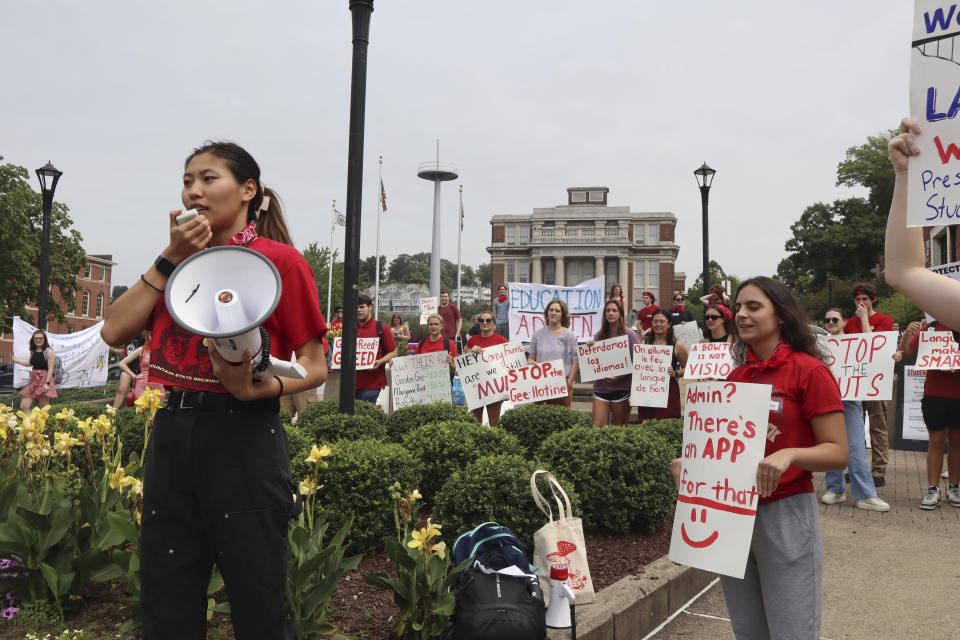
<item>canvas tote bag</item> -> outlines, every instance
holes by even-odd
[[[568,584],[575,593],[577,605],[592,603],[596,597],[588,565],[581,519],[573,517],[569,498],[558,481],[549,471],[537,470],[532,475],[530,481],[533,498],[539,509],[549,518],[549,522],[534,534],[534,564],[540,577],[541,589],[548,601],[550,588],[549,581],[550,569],[551,565],[564,565],[568,570]],[[554,520],[550,502],[540,492],[536,483],[537,474],[542,474],[549,481],[552,497],[557,502],[558,518]]]

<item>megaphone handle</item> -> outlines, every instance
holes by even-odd
[[[295,362],[289,362],[278,360],[271,358],[268,367],[261,373],[255,373],[255,377],[263,379],[271,378],[275,375],[296,379],[305,379],[307,372],[303,366]]]

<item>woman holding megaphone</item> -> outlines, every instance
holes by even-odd
[[[141,538],[141,600],[144,638],[202,637],[206,618],[206,588],[214,561],[219,565],[230,597],[233,623],[237,637],[281,638],[285,626],[283,596],[285,583],[287,522],[298,510],[283,430],[278,419],[279,397],[321,385],[327,374],[321,339],[326,331],[311,269],[291,243],[277,195],[262,186],[258,163],[236,143],[206,143],[186,159],[181,197],[185,209],[194,209],[199,215],[178,225],[179,210],[169,212],[169,243],[140,279],[112,305],[101,334],[106,343],[116,346],[148,329],[152,332],[148,381],[161,384],[168,390],[168,404],[157,413],[145,460],[144,495]],[[278,306],[262,325],[270,337],[270,354],[278,360],[289,360],[294,351],[306,374],[302,380],[277,376],[254,380],[249,349],[238,366],[232,366],[202,339],[176,324],[164,303],[164,286],[177,264],[206,247],[240,245],[264,255],[277,268],[283,284]],[[264,292],[243,292],[251,298]]]

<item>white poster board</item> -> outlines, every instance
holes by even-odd
[[[511,340],[530,342],[533,333],[546,325],[544,314],[547,305],[554,299],[564,300],[570,313],[570,328],[580,342],[585,342],[599,331],[602,321],[602,312],[605,302],[604,277],[598,277],[570,287],[529,283],[509,282],[509,336]]]
[[[682,378],[694,380],[707,378],[725,380],[729,374],[735,367],[729,351],[730,343],[725,342],[697,343],[688,347],[689,354]]]
[[[379,343],[379,338],[371,338],[357,337],[356,360],[356,371],[374,369],[373,364],[377,358]],[[333,344],[331,348],[331,369],[340,369],[342,362],[342,337],[337,336],[333,340]]]
[[[960,223],[960,119],[956,118],[960,108],[960,26],[957,4],[938,0],[915,0],[911,46],[910,115],[917,119],[922,132],[916,139],[921,154],[909,157],[907,227],[949,225]]]
[[[772,389],[770,385],[724,382],[691,382],[687,385],[683,430],[682,470],[669,556],[675,562],[734,577],[743,578],[751,541],[759,494],[756,484],[757,466],[764,455]]]
[[[672,328],[677,341],[682,343],[689,348],[700,341],[702,337],[700,329],[695,321],[690,321],[683,324],[674,324]]]
[[[578,357],[581,382],[587,382],[609,377],[625,375],[631,371],[631,355],[628,335],[625,335],[595,342],[591,347],[584,344],[578,344]]]
[[[62,372],[60,381],[53,383],[56,389],[104,386],[107,378],[109,347],[99,335],[103,325],[102,321],[89,328],[69,334],[57,334],[46,332],[47,342],[61,361]],[[30,338],[37,329],[17,316],[13,316],[13,350],[16,357],[23,361],[30,361],[29,343]],[[26,386],[32,371],[32,367],[25,367],[15,364],[13,386],[18,389]]]
[[[882,401],[892,399],[894,370],[895,362],[892,357],[897,349],[898,333],[894,331],[882,332],[818,336],[818,340],[827,350],[826,363],[837,380],[843,400],[877,400]]]
[[[449,365],[447,359],[450,354],[446,351],[440,351],[392,358],[391,363],[391,378],[393,405],[394,410],[402,407],[439,402],[452,403],[452,396]]]
[[[509,392],[509,400],[516,406],[557,398],[562,398],[568,396],[563,360],[558,359],[551,361],[529,365],[516,369],[512,369],[508,372]]]
[[[492,403],[508,399],[508,369],[501,364],[502,360],[495,357],[488,350],[497,350],[505,345],[498,345],[483,350],[479,353],[469,352],[455,358],[456,372],[460,379],[467,406],[471,411]]]
[[[902,427],[902,438],[911,440],[928,441],[929,436],[922,413],[921,405],[926,377],[926,371],[912,366],[904,366],[903,380],[904,385]]]
[[[928,267],[928,270],[932,272],[947,276],[955,280],[960,281],[960,262],[952,262],[954,263],[944,264]],[[925,315],[927,324],[933,322],[935,318],[926,312]]]
[[[516,369],[527,366],[528,361],[522,343],[518,341],[512,341],[486,348],[483,351],[485,361],[495,361],[502,367],[507,370]]]
[[[425,325],[430,314],[437,313],[438,307],[438,299],[437,295],[432,297],[419,298],[420,314],[420,324]]]
[[[921,331],[918,335],[918,347],[915,368],[923,370],[945,370],[960,369],[960,347],[954,339],[952,333],[947,331]]]
[[[658,345],[636,344],[633,349],[632,375],[630,405],[657,408],[666,408],[669,403],[669,385],[670,379],[669,370],[673,353],[673,345]]]

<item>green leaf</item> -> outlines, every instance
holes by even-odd
[[[103,582],[117,579],[123,575],[124,571],[122,567],[115,563],[109,563],[89,574],[89,579],[94,582]]]
[[[135,544],[139,541],[139,532],[135,524],[131,521],[128,513],[125,512],[107,511],[107,518],[111,529],[124,537],[126,541]]]
[[[56,600],[59,594],[58,584],[59,582],[58,575],[55,569],[45,563],[41,562],[40,567],[42,575],[51,593]]]
[[[61,598],[67,594],[75,577],[75,572],[70,572],[66,573],[61,573],[59,577],[59,593],[57,594],[58,598]]]
[[[48,550],[61,541],[66,532],[73,523],[74,515],[74,511],[72,501],[68,500],[63,500],[56,505],[52,510],[50,522],[50,528],[39,547],[38,551],[41,556],[45,555]]]

